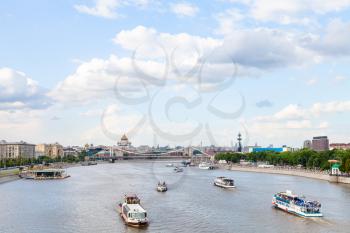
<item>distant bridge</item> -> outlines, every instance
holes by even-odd
[[[112,155],[112,151],[109,156],[91,156],[91,158],[99,160],[108,160],[113,161],[117,160],[148,159],[191,159],[192,162],[205,161],[211,160],[210,159],[210,155],[197,148],[193,147],[190,148],[194,150],[199,151],[203,154],[190,156],[188,155],[175,155],[178,153],[183,152],[183,149],[173,150],[160,153],[155,152],[151,153],[143,153],[135,151],[131,151],[120,148],[113,148],[113,150],[117,150],[126,153],[122,156],[118,156]]]

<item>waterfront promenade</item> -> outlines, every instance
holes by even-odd
[[[236,164],[231,164],[233,165],[220,165],[220,168],[236,171],[249,172],[263,173],[276,174],[286,175],[297,176],[315,179],[323,180],[331,182],[340,183],[350,184],[350,177],[334,176],[330,176],[328,172],[324,171],[294,168],[290,167],[289,168],[285,167],[262,168],[257,167],[253,166],[244,166]]]

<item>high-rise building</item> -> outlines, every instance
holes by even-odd
[[[27,158],[33,158],[35,155],[35,145],[33,144],[29,144],[25,142],[22,141],[18,142],[6,142],[5,140],[1,140],[3,141],[0,141],[0,158],[4,159],[13,158],[20,158],[18,157]]]
[[[303,144],[303,148],[306,149],[311,149],[312,148],[312,144],[311,140],[305,140]]]
[[[312,144],[312,149],[316,151],[325,151],[329,150],[329,141],[327,136],[316,136],[318,137],[313,137]]]

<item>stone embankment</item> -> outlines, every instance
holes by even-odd
[[[270,168],[262,168],[251,166],[229,165],[221,165],[220,167],[230,170],[236,171],[253,172],[263,173],[276,174],[288,175],[304,177],[322,180],[338,183],[343,183],[350,184],[350,177],[340,176],[332,176],[327,172],[320,171],[295,168],[276,167]]]

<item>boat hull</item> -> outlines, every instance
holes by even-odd
[[[130,220],[122,213],[120,213],[121,216],[126,225],[133,227],[144,227],[148,225],[148,221],[134,221]]]
[[[233,185],[234,186],[229,185],[225,185],[217,182],[214,182],[214,184],[215,186],[227,189],[232,189],[237,188]]]
[[[160,192],[166,192],[167,190],[167,188],[157,187],[157,191]]]
[[[118,206],[118,210],[119,214],[126,225],[132,227],[141,228],[139,227],[144,227],[148,226],[149,223],[147,218],[142,220],[133,220],[129,219],[123,212],[122,210],[122,206],[121,202]]]
[[[298,216],[306,218],[308,218],[323,217],[323,214],[321,213],[306,213],[298,210],[288,205],[284,205],[277,203],[279,202],[273,201],[272,203],[274,207],[280,210],[282,210],[288,213]]]

